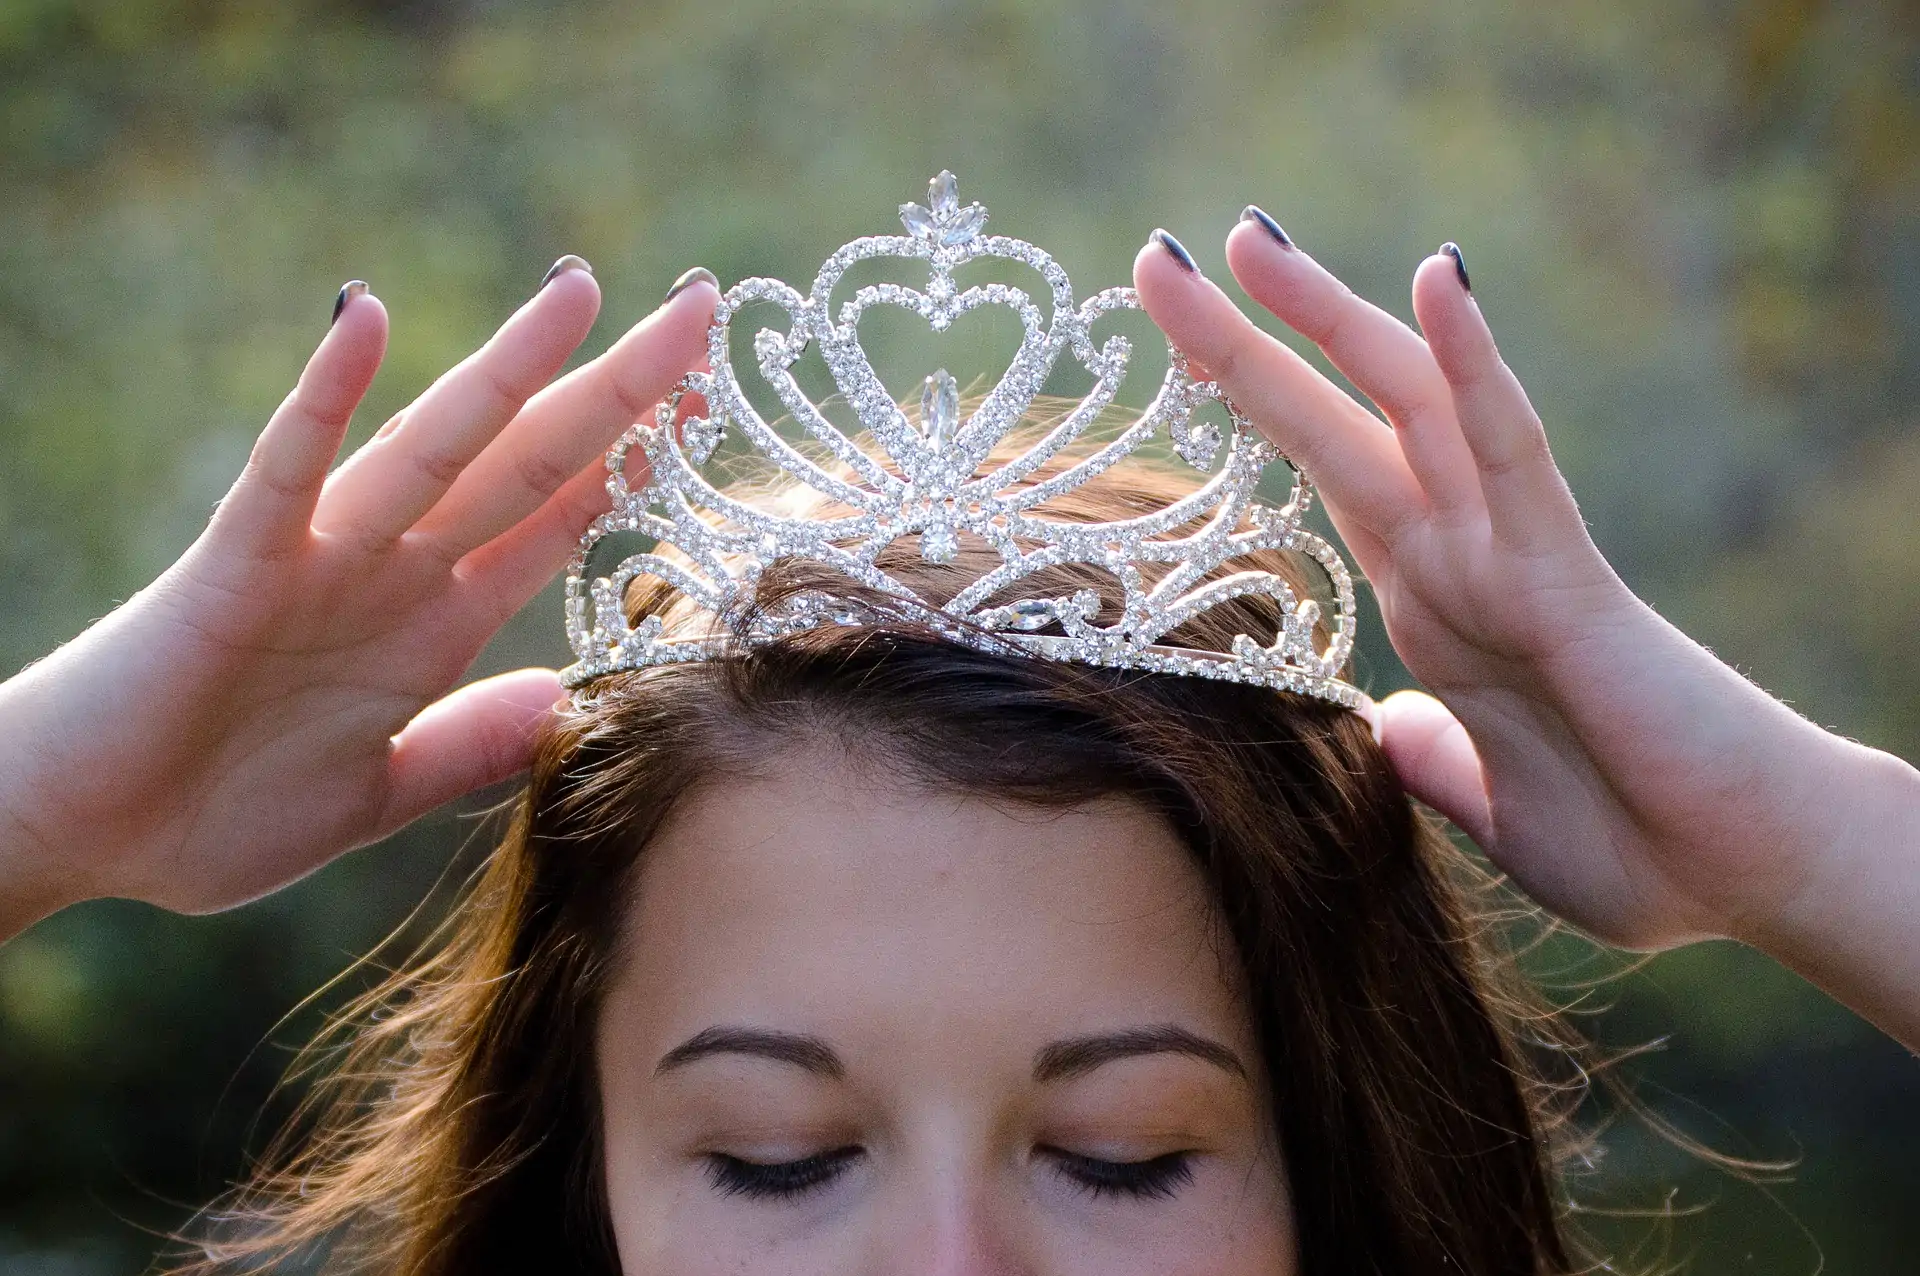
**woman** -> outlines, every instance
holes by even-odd
[[[423,1272],[563,1261],[644,1271],[718,1269],[1219,1270],[1541,1271],[1565,1268],[1531,1096],[1437,858],[1356,721],[1335,710],[1173,679],[1116,686],[902,632],[892,644],[774,648],[737,679],[663,697],[646,681],[586,710],[541,743],[524,821],[472,906],[486,912],[368,1048],[400,1041],[404,1066],[324,1132],[287,1197],[262,1202],[287,1239],[360,1243]],[[1912,771],[1806,725],[1650,616],[1599,560],[1472,302],[1457,250],[1424,264],[1414,286],[1426,341],[1348,296],[1252,209],[1228,250],[1247,290],[1316,339],[1396,424],[1389,430],[1244,321],[1164,232],[1141,254],[1136,281],[1154,319],[1323,484],[1408,664],[1455,707],[1399,696],[1382,705],[1381,740],[1403,784],[1457,820],[1541,901],[1616,942],[1651,947],[1734,933],[1792,962],[1909,1041],[1920,1015],[1898,946],[1912,849],[1885,835],[1915,803]],[[474,785],[520,770],[557,686],[542,670],[476,684],[438,702],[489,632],[555,570],[600,485],[591,456],[696,359],[712,284],[693,275],[603,359],[540,391],[593,316],[591,276],[565,260],[532,303],[330,478],[324,471],[385,339],[378,304],[345,290],[335,326],[201,542],[148,592],[0,692],[9,741],[58,746],[8,769],[5,899],[15,928],[76,898],[117,893],[203,910],[250,898]],[[1043,748],[961,776],[913,727],[968,720],[951,688],[993,686]],[[803,874],[712,872],[713,856],[767,869],[764,841],[826,826],[848,835],[798,847]],[[619,769],[630,757],[732,776],[725,791]],[[798,707],[837,747],[802,750],[768,709]],[[1254,851],[1275,829],[1243,812],[1251,788],[1286,835],[1287,855]],[[919,998],[928,988],[992,991],[974,1010]],[[1839,799],[1854,821],[1837,840],[1819,814]],[[824,954],[824,981],[771,975]],[[1079,906],[1098,941],[1058,934]],[[1020,978],[1036,971],[1083,974],[1067,989]],[[913,784],[859,784],[891,765]],[[1206,744],[1173,749],[1168,723]]]

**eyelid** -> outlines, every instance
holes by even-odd
[[[1110,1141],[1065,1140],[1041,1142],[1035,1145],[1036,1154],[1051,1158],[1065,1158],[1116,1164],[1137,1164],[1175,1155],[1204,1156],[1209,1150],[1190,1140],[1149,1138]]]
[[[761,1133],[742,1132],[705,1139],[691,1149],[695,1157],[725,1156],[755,1164],[777,1164],[800,1160],[838,1150],[857,1143],[857,1139],[847,1137],[847,1130],[821,1128],[817,1129],[792,1129]]]
[[[1177,1150],[1139,1159],[1117,1160],[1089,1156],[1059,1148],[1043,1146],[1038,1150],[1052,1160],[1058,1175],[1076,1190],[1096,1199],[1129,1198],[1137,1200],[1169,1200],[1194,1179],[1193,1162],[1199,1154],[1191,1150]]]
[[[1202,1154],[1220,1151],[1219,1143],[1193,1129],[1169,1125],[1162,1128],[1131,1128],[1108,1131],[1096,1130],[1056,1130],[1036,1141],[1036,1147],[1043,1152],[1059,1151],[1092,1159],[1119,1162],[1140,1161],[1175,1152]]]
[[[708,1177],[719,1195],[780,1203],[794,1200],[831,1186],[853,1162],[866,1153],[859,1146],[841,1146],[796,1159],[772,1162],[755,1162],[722,1151],[705,1154]]]
[[[760,1166],[788,1164],[838,1153],[857,1146],[848,1140],[829,1137],[817,1138],[804,1136],[789,1140],[760,1141],[748,1140],[727,1140],[717,1141],[701,1148],[696,1155],[701,1158],[722,1158]]]

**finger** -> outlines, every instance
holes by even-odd
[[[1424,340],[1398,318],[1362,299],[1279,231],[1269,231],[1257,210],[1250,207],[1227,240],[1227,260],[1236,278],[1251,297],[1320,348],[1331,362],[1382,410],[1393,425],[1406,459],[1437,516],[1476,517],[1483,506],[1474,461],[1457,423],[1448,386]]]
[[[352,415],[363,398],[383,358],[388,331],[387,312],[359,280],[342,288],[336,318],[303,370],[297,384],[270,419],[253,448],[246,467],[217,510],[212,524],[216,535],[236,537],[254,556],[275,557],[302,543],[310,532],[315,506]]]
[[[1438,365],[1449,384],[1455,411],[1475,461],[1494,534],[1515,548],[1528,549],[1550,544],[1581,527],[1570,491],[1553,460],[1542,425],[1517,378],[1502,360],[1489,328],[1471,292],[1459,257],[1443,251],[1422,263],[1415,276],[1413,306]]]
[[[557,491],[542,507],[513,528],[472,551],[455,568],[455,577],[469,587],[481,591],[501,623],[524,606],[554,579],[571,556],[590,523],[611,507],[607,468],[598,456]],[[638,448],[625,454],[624,477],[630,488],[637,490],[647,481],[647,461]],[[704,397],[690,393],[681,399],[675,416],[678,424],[707,411]],[[704,357],[695,364],[698,371],[710,370]]]
[[[595,460],[567,483],[538,510],[512,529],[470,552],[455,566],[455,575],[464,587],[478,591],[500,624],[537,595],[564,567],[591,521],[610,508],[606,467]],[[628,464],[629,482],[641,481],[633,472],[642,459],[630,456]]]
[[[1422,692],[1407,690],[1392,694],[1378,704],[1380,740],[1402,784],[1410,793],[1448,818],[1484,849],[1492,836],[1492,821],[1480,762],[1466,730],[1441,702]]]
[[[1239,409],[1321,488],[1351,550],[1365,569],[1368,560],[1380,561],[1380,541],[1424,508],[1424,498],[1389,428],[1283,344],[1257,328],[1214,284],[1183,264],[1161,244],[1151,239],[1135,260],[1135,281],[1143,306],[1176,347],[1207,369]]]
[[[540,729],[564,694],[555,671],[531,667],[468,684],[422,710],[393,740],[388,767],[389,798],[379,831],[384,834],[457,797],[526,770]]]
[[[349,532],[377,542],[397,539],[426,514],[488,443],[555,374],[591,328],[601,297],[590,270],[581,261],[578,267],[561,270],[526,303],[478,350],[446,373],[397,418],[354,454],[329,482],[316,511],[315,526],[324,531]]]
[[[647,417],[672,388],[705,355],[707,331],[720,293],[704,270],[698,281],[679,290],[603,354],[536,395],[516,419],[461,476],[420,530],[461,554],[505,532],[541,508],[566,483],[605,452],[627,427]]]

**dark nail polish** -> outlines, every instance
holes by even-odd
[[[566,254],[556,260],[543,277],[538,290],[542,290],[559,275],[569,270],[581,270],[591,275],[593,271],[591,265],[583,258],[573,254]]]
[[[701,282],[708,283],[719,289],[719,282],[713,272],[704,267],[694,267],[682,274],[673,284],[667,292],[663,302],[671,300],[689,287]]]
[[[369,290],[369,285],[363,280],[351,280],[340,289],[333,307],[330,326],[338,320],[346,305],[351,298],[366,294]]]
[[[1152,238],[1180,264],[1187,271],[1195,274],[1199,273],[1197,264],[1189,252],[1174,236],[1164,229],[1156,228],[1152,233]]]
[[[1241,221],[1253,221],[1263,228],[1281,247],[1294,248],[1293,242],[1276,220],[1256,205],[1248,204],[1241,214]]]
[[[1440,251],[1453,259],[1456,270],[1461,286],[1468,291],[1472,291],[1469,275],[1465,265],[1462,253],[1458,245],[1450,241],[1441,246]]]

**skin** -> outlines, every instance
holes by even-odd
[[[634,1276],[750,1271],[812,1276],[921,1272],[1039,1276],[1293,1272],[1292,1232],[1248,1016],[1211,937],[1211,907],[1191,858],[1159,819],[1119,799],[1060,812],[1009,808],[959,796],[874,787],[826,754],[787,757],[763,779],[695,794],[647,850],[619,969],[604,1007],[597,1041],[611,1215],[624,1270]],[[781,1164],[853,1148],[839,1175],[789,1199],[758,1198],[717,1185],[714,1155]],[[1072,1176],[1061,1152],[1119,1162],[1190,1152],[1191,1176],[1159,1196],[1095,1195]]]
[[[351,297],[254,447],[249,463],[199,539],[166,573],[84,634],[0,687],[0,936],[80,899],[122,895],[192,914],[231,907],[277,888],[461,794],[524,769],[534,729],[562,694],[554,671],[529,668],[454,689],[488,638],[562,568],[585,523],[606,507],[601,454],[700,357],[717,290],[694,283],[580,369],[552,380],[595,320],[601,295],[589,269],[562,269],[481,348],[451,369],[330,474],[329,467],[386,350],[388,315],[371,294]]]
[[[1249,296],[1312,341],[1381,410],[1378,416],[1253,325],[1216,286],[1151,242],[1136,261],[1136,283],[1150,315],[1321,486],[1354,561],[1374,585],[1396,651],[1437,698],[1403,692],[1381,705],[1380,737],[1407,788],[1452,818],[1546,908],[1614,943],[1650,950],[1719,936],[1741,939],[1785,962],[1912,1047],[1920,1045],[1920,773],[1897,759],[1819,730],[1729,669],[1638,601],[1596,551],[1547,446],[1546,432],[1449,257],[1429,257],[1413,278],[1419,333],[1355,296],[1306,254],[1244,221],[1227,238],[1227,262]],[[586,367],[546,385],[587,330],[599,301],[590,274],[567,270],[331,475],[328,468],[385,349],[386,313],[370,295],[349,300],[203,535],[161,578],[71,643],[0,686],[0,936],[81,899],[121,895],[192,913],[233,906],[273,889],[467,791],[519,771],[558,687],[551,669],[456,686],[483,642],[561,567],[580,528],[600,509],[596,456],[700,357],[715,290],[695,283]]]
[[[1243,219],[1226,241],[1227,264],[1248,295],[1314,343],[1382,412],[1377,416],[1244,316],[1215,284],[1151,242],[1135,261],[1143,305],[1180,348],[1216,375],[1231,398],[1318,482],[1348,549],[1373,586],[1396,652],[1436,697],[1402,692],[1381,704],[1380,737],[1404,784],[1468,832],[1493,860],[1548,909],[1616,945],[1653,950],[1721,936],[1747,941],[1807,976],[1911,1047],[1920,1044],[1920,774],[1899,759],[1820,730],[1729,668],[1634,597],[1594,546],[1520,381],[1501,359],[1478,302],[1444,252],[1421,263],[1412,286],[1420,333],[1358,297],[1304,252]]]

